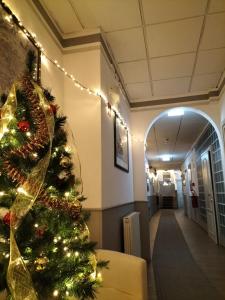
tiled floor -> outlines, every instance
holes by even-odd
[[[193,257],[198,266],[200,267],[204,274],[210,282],[210,283],[225,299],[225,248],[219,247],[210,239],[205,231],[201,229],[201,227],[183,215],[183,210],[176,210],[175,215],[178,223],[181,229],[186,242]],[[150,230],[151,234],[150,238],[151,242],[151,255],[153,252],[154,244],[158,226],[160,217],[160,211],[152,217],[150,224]],[[150,270],[150,300],[156,300],[157,298],[154,278],[154,274],[151,265]]]

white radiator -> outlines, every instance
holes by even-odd
[[[123,218],[124,238],[124,249],[125,253],[136,256],[141,257],[141,249],[140,230],[140,224],[139,219],[140,213],[138,212],[133,212]]]

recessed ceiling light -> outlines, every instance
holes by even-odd
[[[170,161],[171,160],[171,156],[169,155],[162,155],[161,157],[162,161]]]
[[[184,115],[184,109],[180,108],[174,108],[176,109],[172,109],[168,111],[168,116],[172,117],[173,116],[180,116]]]

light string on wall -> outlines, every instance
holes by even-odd
[[[19,28],[19,33],[23,34],[27,38],[28,38],[33,42],[40,52],[42,56],[43,56],[60,70],[65,76],[71,80],[74,86],[82,91],[86,92],[90,95],[92,95],[98,98],[103,102],[106,107],[107,113],[111,116],[114,114],[118,118],[120,122],[120,126],[127,130],[129,135],[134,141],[139,142],[145,142],[141,139],[139,139],[133,135],[131,133],[126,122],[122,116],[119,111],[115,106],[111,104],[107,97],[99,90],[94,90],[86,86],[77,80],[75,76],[67,71],[66,69],[59,64],[57,60],[50,58],[47,54],[41,43],[37,39],[37,37],[35,33],[29,31],[23,24],[20,19],[16,16],[5,2],[1,1],[0,2],[6,14],[4,18],[13,25],[14,22]]]

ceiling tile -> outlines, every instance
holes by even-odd
[[[190,84],[190,78],[188,77],[184,78],[178,78],[165,80],[153,81],[154,96],[170,96],[184,94],[188,92],[189,82]]]
[[[153,80],[165,79],[177,77],[186,77],[191,75],[192,73],[194,62],[195,57],[195,53],[188,53],[190,54],[185,54],[170,56],[158,58],[154,58],[150,60],[151,67],[151,71]]]
[[[158,23],[173,20],[191,17],[203,15],[207,4],[207,0],[172,0],[174,1],[168,0],[142,0],[145,20],[146,24]]]
[[[123,77],[125,83],[145,82],[149,80],[148,70],[147,61],[145,60],[140,60],[142,61],[129,62],[125,63],[121,63],[119,64],[119,68]]]
[[[137,0],[113,0],[109,1],[103,0],[71,0],[83,24],[87,28],[92,28],[101,27],[105,32],[109,31],[113,31],[121,29],[125,29],[133,27],[137,27],[141,25],[141,21],[139,9],[138,2]]]
[[[225,11],[225,1],[223,0],[211,0],[210,2],[209,13],[219,12],[221,11]]]
[[[73,10],[71,5],[67,0],[63,1],[62,1],[41,0],[40,1],[47,11],[47,12],[53,20],[62,34],[68,34],[76,32],[82,30],[82,27],[78,20],[74,11]]]
[[[135,60],[145,59],[146,58],[145,47],[144,43],[143,32],[141,28],[137,28],[133,29],[125,30],[113,32],[107,34],[107,39],[111,47],[117,62],[125,62]]]
[[[201,29],[202,24],[203,20],[203,17],[199,17],[195,18],[189,19],[179,21],[161,24],[147,26],[147,32],[148,44],[150,51],[150,57],[155,57],[183,53],[196,51]]]
[[[196,66],[195,73],[196,74],[213,73],[218,72],[222,72],[225,68],[225,48],[219,48],[221,49],[217,49],[202,51],[199,52]]]
[[[126,85],[128,93],[130,96],[131,100],[140,100],[149,99],[151,96],[151,92],[150,85],[147,81],[146,83],[138,83],[128,84]]]
[[[216,48],[225,47],[225,13],[216,13],[218,14],[207,15],[205,27],[200,47],[200,49],[209,49]]]
[[[221,73],[213,73],[215,74],[210,74],[200,75],[194,76],[193,79],[191,89],[191,91],[207,91],[213,88],[216,88],[218,83],[221,76]]]

